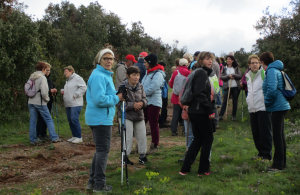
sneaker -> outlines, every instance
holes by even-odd
[[[180,175],[187,175],[189,173],[187,172],[179,172]]]
[[[94,185],[90,183],[88,183],[86,187],[86,190],[93,190],[94,189]]]
[[[38,137],[36,142],[39,143],[44,143],[45,142],[42,138]]]
[[[145,165],[145,161],[146,163],[148,161],[146,157],[142,158],[139,158],[139,162],[141,165]]]
[[[221,105],[217,105],[217,108],[221,108]]]
[[[223,121],[223,116],[219,116],[219,121]]]
[[[68,142],[72,142],[76,137],[73,137],[67,140]]]
[[[215,129],[219,129],[219,125],[217,125],[216,124]]]
[[[37,146],[39,144],[36,142],[30,142],[30,145],[33,146]]]
[[[232,121],[236,121],[236,117],[234,116],[232,116]]]
[[[199,177],[206,176],[208,176],[215,173],[211,171],[201,174],[198,174]]]
[[[83,142],[83,139],[81,138],[74,137],[76,138],[72,140],[71,143],[75,143],[75,144]]]
[[[108,192],[112,191],[112,186],[110,185],[105,185],[103,186],[99,188],[100,187],[95,187],[93,190],[94,193],[97,193]]]
[[[128,157],[124,157],[123,162],[123,164],[133,165],[135,164],[131,161],[130,161]]]
[[[152,154],[156,152],[158,152],[158,147],[153,145],[155,144],[153,143],[151,143],[149,151],[145,154],[149,155]]]
[[[56,143],[64,141],[63,140],[59,138],[53,141],[52,142],[52,143]]]
[[[176,132],[171,134],[173,135],[171,136],[177,136],[179,134]]]

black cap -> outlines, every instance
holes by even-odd
[[[200,52],[201,51],[196,51],[194,54],[194,56],[198,56]]]
[[[157,64],[158,58],[156,54],[152,53],[150,54],[143,59],[151,65],[155,66]]]

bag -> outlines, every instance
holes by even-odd
[[[24,88],[25,92],[26,95],[30,98],[34,97],[38,92],[40,92],[40,90],[38,91],[36,91],[35,84],[35,80],[33,80],[29,79],[25,84]]]
[[[284,89],[282,90],[281,91],[284,97],[289,101],[291,101],[295,96],[297,92],[297,91],[289,78],[287,74],[283,71],[281,71],[281,72],[285,85]]]
[[[220,89],[219,82],[218,83],[218,78],[215,74],[213,77],[209,77],[210,82],[213,89],[215,95],[219,93]]]
[[[168,94],[168,85],[165,79],[164,81],[164,85],[162,89],[162,96],[163,98],[167,98]]]
[[[202,69],[200,68],[198,68],[190,74],[189,75],[189,76],[184,79],[182,84],[182,88],[179,94],[180,102],[183,105],[189,105],[192,101],[194,97],[193,98],[193,93],[192,89],[193,85],[192,85],[195,73],[200,70]]]
[[[183,81],[186,80],[186,77],[180,74],[180,73],[177,69],[178,75],[175,77],[173,87],[173,92],[175,95],[179,95],[180,92],[183,86]]]

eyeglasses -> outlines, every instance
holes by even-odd
[[[251,62],[252,65],[259,64],[258,62]]]
[[[48,72],[50,72],[50,70],[45,70]]]
[[[101,58],[105,61],[110,61],[108,60],[112,61],[115,59],[113,58],[103,57],[105,58]]]

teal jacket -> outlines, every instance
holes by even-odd
[[[119,98],[116,94],[115,87],[111,75],[114,73],[104,69],[101,65],[97,65],[96,69],[94,69],[88,81],[86,96],[87,105],[85,115],[86,124],[91,126],[104,125],[108,126],[113,125],[113,120],[115,113],[115,105],[119,102]]]
[[[263,83],[263,90],[266,109],[266,111],[270,112],[283,111],[291,109],[289,103],[286,99],[281,92],[281,90],[283,90],[285,86],[283,78],[281,72],[283,70],[284,66],[282,62],[278,60],[270,64],[266,70],[266,76]]]

